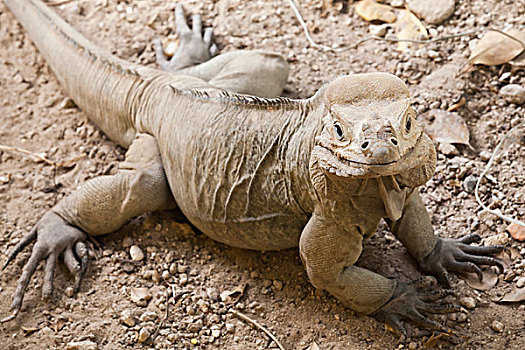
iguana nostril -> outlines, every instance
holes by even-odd
[[[369,141],[365,141],[361,146],[362,149],[365,150],[367,149],[369,145]]]
[[[393,145],[397,146],[398,144],[398,142],[396,138],[391,138],[391,140],[390,140]]]

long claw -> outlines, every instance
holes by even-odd
[[[481,236],[477,234],[471,234],[459,239],[459,241],[460,243],[467,244],[475,243],[481,241]]]
[[[406,338],[407,337],[407,333],[405,328],[398,317],[392,315],[390,316],[389,316],[384,320],[385,324],[386,324],[391,327],[394,332]]]
[[[185,33],[190,31],[190,30],[185,18],[183,7],[180,3],[177,3],[175,8],[175,12],[176,30],[179,35],[181,35]]]
[[[194,34],[198,35],[202,35],[202,19],[200,14],[193,14],[192,17],[192,27]]]
[[[446,297],[450,295],[454,295],[454,291],[450,289],[445,289],[443,290],[442,290],[431,292],[421,295],[421,299],[424,301],[429,302],[437,301]]]
[[[418,308],[419,310],[425,312],[425,313],[438,314],[443,314],[456,313],[461,311],[461,306],[453,304],[446,304],[438,305],[426,304]]]
[[[57,259],[56,254],[52,253],[47,258],[44,273],[44,277],[42,291],[42,298],[45,300],[49,299],[52,293],[53,289],[54,275],[56,267]]]
[[[485,255],[491,255],[496,254],[502,252],[505,248],[506,247],[502,245],[484,246],[483,247],[467,245],[464,245],[460,247],[462,251],[468,254]]]
[[[157,64],[163,68],[167,65],[169,61],[164,52],[164,51],[161,40],[159,39],[154,39],[153,42]]]
[[[15,319],[19,312],[19,309],[15,309],[12,314],[0,320],[0,323],[5,323],[10,321],[14,319]]]
[[[76,274],[75,279],[74,291],[77,292],[80,290],[80,287],[83,276],[87,269],[89,261],[88,250],[87,245],[83,242],[80,241],[75,244],[75,251],[80,260],[81,264],[81,266],[80,271]]]
[[[211,27],[209,27],[205,29],[203,36],[203,40],[205,44],[209,47],[210,47],[212,43],[213,33],[213,28]]]
[[[418,312],[414,310],[409,310],[408,313],[408,317],[413,321],[420,326],[425,328],[439,331],[445,333],[454,333],[455,331],[449,328],[444,326],[437,322],[429,319]]]
[[[32,227],[34,228],[20,240],[10,253],[7,260],[2,269],[3,270],[8,266],[10,262],[14,260],[18,254],[20,252],[28,245],[33,241],[35,240],[37,236],[37,232],[36,227]]]

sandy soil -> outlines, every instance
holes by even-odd
[[[53,297],[46,303],[40,297],[42,270],[37,270],[26,296],[22,312],[15,321],[0,326],[0,349],[64,349],[70,341],[92,341],[101,349],[133,348],[218,349],[258,349],[277,348],[266,335],[226,311],[229,306],[221,302],[219,294],[242,287],[245,291],[233,304],[236,309],[266,326],[289,349],[315,349],[314,342],[322,349],[369,349],[420,348],[430,335],[416,330],[412,339],[402,343],[373,318],[356,315],[328,295],[310,286],[296,250],[268,253],[237,250],[215,242],[194,230],[181,216],[168,212],[142,215],[114,233],[100,239],[102,249],[93,260],[80,293],[71,297],[67,290],[73,281],[62,266],[58,269]],[[468,103],[457,111],[468,123],[473,148],[457,146],[457,155],[439,155],[437,173],[422,191],[438,235],[456,238],[474,231],[486,238],[504,232],[506,224],[490,216],[476,217],[479,210],[473,195],[465,191],[462,184],[467,175],[479,176],[486,162],[479,154],[490,152],[505,133],[523,117],[523,108],[507,102],[497,94],[506,83],[525,84],[525,73],[507,65],[489,68],[455,77],[457,70],[464,65],[469,54],[469,37],[435,43],[400,55],[390,43],[374,41],[342,53],[322,52],[309,47],[295,17],[285,1],[183,0],[188,12],[202,12],[205,24],[215,26],[216,41],[222,52],[244,48],[277,51],[290,61],[291,73],[286,95],[305,99],[337,75],[380,70],[397,74],[409,84],[417,111],[449,107],[462,94]],[[82,157],[71,167],[59,168],[36,162],[18,153],[0,152],[0,260],[51,206],[87,179],[114,171],[125,152],[106,138],[78,108],[71,107],[51,71],[13,15],[0,2],[0,144],[27,149],[58,161]],[[174,2],[157,0],[125,1],[109,0],[77,1],[54,7],[58,13],[96,43],[123,58],[155,67],[151,41],[155,38],[173,34]],[[459,279],[453,279],[458,298],[473,297],[477,306],[464,315],[439,319],[469,335],[457,349],[523,349],[525,345],[525,305],[504,305],[494,302],[515,284],[524,270],[525,245],[508,239],[505,233],[497,239],[514,247],[518,254],[495,288],[487,292],[478,292]],[[490,180],[482,186],[483,198],[508,215],[524,218],[524,147],[515,142],[506,155],[498,158]],[[524,7],[520,1],[474,0],[459,3],[451,19],[436,28],[439,34],[486,26],[523,25]],[[302,11],[317,40],[329,45],[351,43],[367,35],[369,25],[351,10],[321,16],[321,1],[301,1]],[[367,242],[359,265],[405,281],[421,276],[400,244],[382,226],[377,235]],[[6,315],[21,269],[28,256],[28,250],[0,275],[0,315]],[[146,287],[153,298],[145,307],[130,301],[132,288]],[[129,245],[138,244],[147,256],[141,263],[129,262]],[[153,343],[142,344],[137,341],[141,329],[158,333]],[[121,313],[132,314],[137,324],[133,326],[123,325]],[[176,295],[187,291],[174,303],[168,283],[173,286]],[[491,328],[495,320],[504,324],[502,333]],[[166,292],[171,296],[166,321]],[[442,341],[437,346],[455,347]]]

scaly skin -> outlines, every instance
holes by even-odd
[[[129,149],[116,175],[94,178],[52,208],[19,243],[8,257],[8,264],[29,243],[36,240],[31,257],[24,269],[13,299],[11,320],[19,312],[25,291],[39,261],[46,260],[43,296],[50,296],[57,257],[62,255],[69,269],[80,277],[86,269],[85,233],[96,235],[112,232],[129,219],[144,212],[178,207],[197,228],[214,239],[230,245],[250,249],[277,250],[298,246],[311,282],[318,288],[325,289],[349,307],[387,322],[398,332],[405,333],[401,320],[410,320],[421,326],[445,332],[450,330],[428,318],[423,314],[457,312],[458,306],[434,304],[448,292],[428,292],[417,284],[400,283],[354,265],[360,255],[362,240],[374,233],[381,218],[388,220],[392,230],[425,272],[436,275],[445,286],[449,287],[448,272],[479,272],[479,265],[501,265],[491,256],[503,247],[477,247],[469,245],[479,238],[471,235],[462,240],[441,239],[435,236],[417,189],[429,179],[435,168],[435,149],[415,119],[406,85],[399,78],[383,73],[361,74],[337,78],[308,100],[269,99],[236,94],[232,92],[268,97],[278,96],[286,82],[288,67],[279,55],[259,52],[232,52],[209,59],[215,54],[210,29],[202,31],[201,17],[194,16],[192,30],[187,26],[180,4],[176,9],[177,28],[181,41],[179,50],[171,60],[163,56],[160,44],[156,43],[159,66],[169,73],[123,61],[106,53],[83,37],[38,0],[3,0],[22,23],[70,96],[110,138]]]

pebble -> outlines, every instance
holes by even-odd
[[[483,150],[485,151],[481,151],[479,155],[482,160],[484,161],[488,161],[491,157],[491,152],[487,151]]]
[[[180,275],[179,282],[182,286],[186,285],[188,281],[188,277],[187,274],[183,273],[181,274]]]
[[[177,263],[173,262],[175,263],[171,263],[169,267],[169,273],[172,274],[176,274],[178,272],[177,269]]]
[[[235,324],[231,323],[227,323],[225,324],[226,332],[230,333],[234,333],[235,331]]]
[[[443,154],[446,155],[458,155],[459,153],[459,152],[455,146],[451,144],[447,143],[440,143],[438,146],[438,151]]]
[[[388,25],[370,25],[369,28],[371,35],[377,36],[379,37],[383,37],[386,35],[387,31]]]
[[[410,342],[408,346],[408,347],[410,350],[414,350],[417,349],[418,346],[417,343],[413,342]]]
[[[125,247],[126,248],[131,246],[132,244],[133,246],[133,240],[129,237],[125,237],[122,242],[123,247]]]
[[[455,0],[407,0],[406,2],[410,10],[416,14],[419,18],[423,18],[427,22],[433,24],[437,24],[442,22],[449,18],[454,12]]]
[[[461,305],[469,309],[474,309],[476,306],[476,302],[474,298],[470,297],[464,297],[459,300]]]
[[[170,272],[166,270],[165,269],[162,273],[162,277],[164,280],[168,280],[170,277]]]
[[[477,177],[473,175],[469,175],[464,179],[463,186],[463,187],[467,193],[473,193],[475,189],[476,184],[478,180],[478,178]]]
[[[513,103],[519,105],[523,104],[525,101],[525,87],[522,86],[517,84],[510,84],[501,88],[500,92],[500,96],[504,98],[508,103]]]
[[[129,310],[123,310],[120,316],[120,320],[126,325],[130,327],[134,327],[136,323],[135,319],[133,316],[132,312]]]
[[[283,288],[283,282],[278,280],[274,280],[273,283],[274,287],[278,290],[281,291]]]
[[[84,340],[84,341],[73,342],[69,342],[66,346],[66,350],[97,350],[98,348],[97,344],[93,342],[88,340]]]
[[[140,261],[144,259],[144,254],[141,248],[136,245],[132,245],[130,248],[130,252],[131,260],[136,261]]]
[[[500,322],[495,320],[495,321],[492,322],[491,327],[493,330],[500,333],[503,332],[504,328],[504,327],[503,323]]]
[[[139,342],[143,343],[147,341],[150,337],[150,333],[145,328],[141,328],[140,333],[139,331],[139,336],[138,338]]]
[[[188,329],[188,331],[193,333],[197,333],[202,329],[203,325],[203,321],[199,319],[199,320],[196,321],[190,324],[187,329]]]
[[[519,288],[523,288],[525,285],[525,277],[521,277],[517,280],[516,285]]]
[[[67,287],[65,291],[66,296],[70,298],[74,296],[75,292],[73,287]]]
[[[137,304],[141,306],[146,306],[148,301],[153,297],[147,288],[133,288],[131,292],[131,300]]]
[[[157,314],[155,312],[151,311],[145,311],[140,317],[140,321],[145,322],[153,321],[157,318]]]

